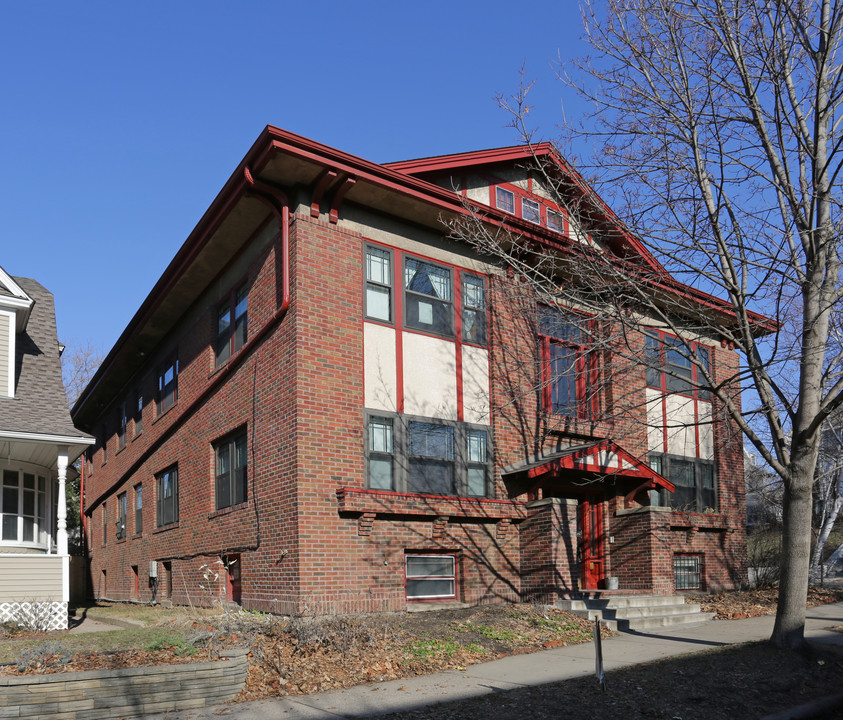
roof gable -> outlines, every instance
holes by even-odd
[[[22,332],[26,328],[32,309],[34,301],[14,278],[13,278],[0,266],[0,307],[14,312],[16,317],[16,332]]]

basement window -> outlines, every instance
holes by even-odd
[[[455,555],[409,554],[405,556],[406,578],[406,592],[408,600],[431,600],[438,599],[447,600],[456,598],[456,570]]]
[[[676,591],[687,590],[699,590],[701,586],[700,583],[700,576],[701,560],[700,555],[680,554],[673,557],[674,582]]]

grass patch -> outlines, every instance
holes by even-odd
[[[417,638],[404,646],[404,650],[410,661],[428,662],[434,659],[450,658],[460,651],[468,651],[481,654],[486,651],[479,646],[472,644],[466,646],[459,644],[454,638]]]

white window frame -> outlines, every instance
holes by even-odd
[[[0,521],[0,545],[7,547],[20,547],[45,549],[49,550],[52,545],[53,502],[53,479],[50,473],[42,467],[25,463],[16,463],[10,467],[4,467],[0,473],[0,494],[3,490],[4,472],[18,472],[18,507],[15,513],[7,512],[0,496],[0,509],[2,513]],[[33,532],[36,539],[31,541],[23,541],[23,521],[26,516],[23,512],[24,502],[24,473],[34,476],[36,502],[40,501],[44,502],[43,515],[39,515],[37,507],[35,510]],[[2,528],[6,515],[16,516],[16,539],[3,540]],[[38,487],[39,477],[44,479],[44,490],[42,494]],[[39,524],[43,519],[43,527]]]
[[[521,198],[522,212],[522,220],[536,224],[541,224],[541,207],[540,203],[534,200],[526,198]],[[529,218],[525,210],[525,207],[534,207],[535,211],[535,219]]]
[[[3,394],[10,398],[15,398],[15,381],[16,335],[16,313],[8,311],[4,309],[0,309],[0,315],[7,317],[8,321],[8,331],[9,335],[8,342],[8,353],[9,355],[7,371],[7,385]]]
[[[405,593],[408,601],[456,600],[458,591],[458,581],[456,553],[420,553],[408,552],[405,556]],[[411,574],[411,561],[419,559],[429,559],[446,560],[450,562],[452,570],[450,574],[441,575],[421,574]],[[410,589],[411,580],[423,582],[426,580],[443,581],[451,581],[451,592],[447,594],[435,593],[425,593],[411,594]]]

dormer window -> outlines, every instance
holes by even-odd
[[[515,196],[513,192],[497,186],[496,191],[496,204],[497,208],[509,213],[514,214],[515,212]]]
[[[538,202],[524,198],[522,198],[522,215],[523,219],[536,224],[540,224],[541,220],[540,213],[540,207]]]
[[[547,224],[549,228],[560,233],[564,232],[564,219],[562,214],[549,209],[547,211]]]

